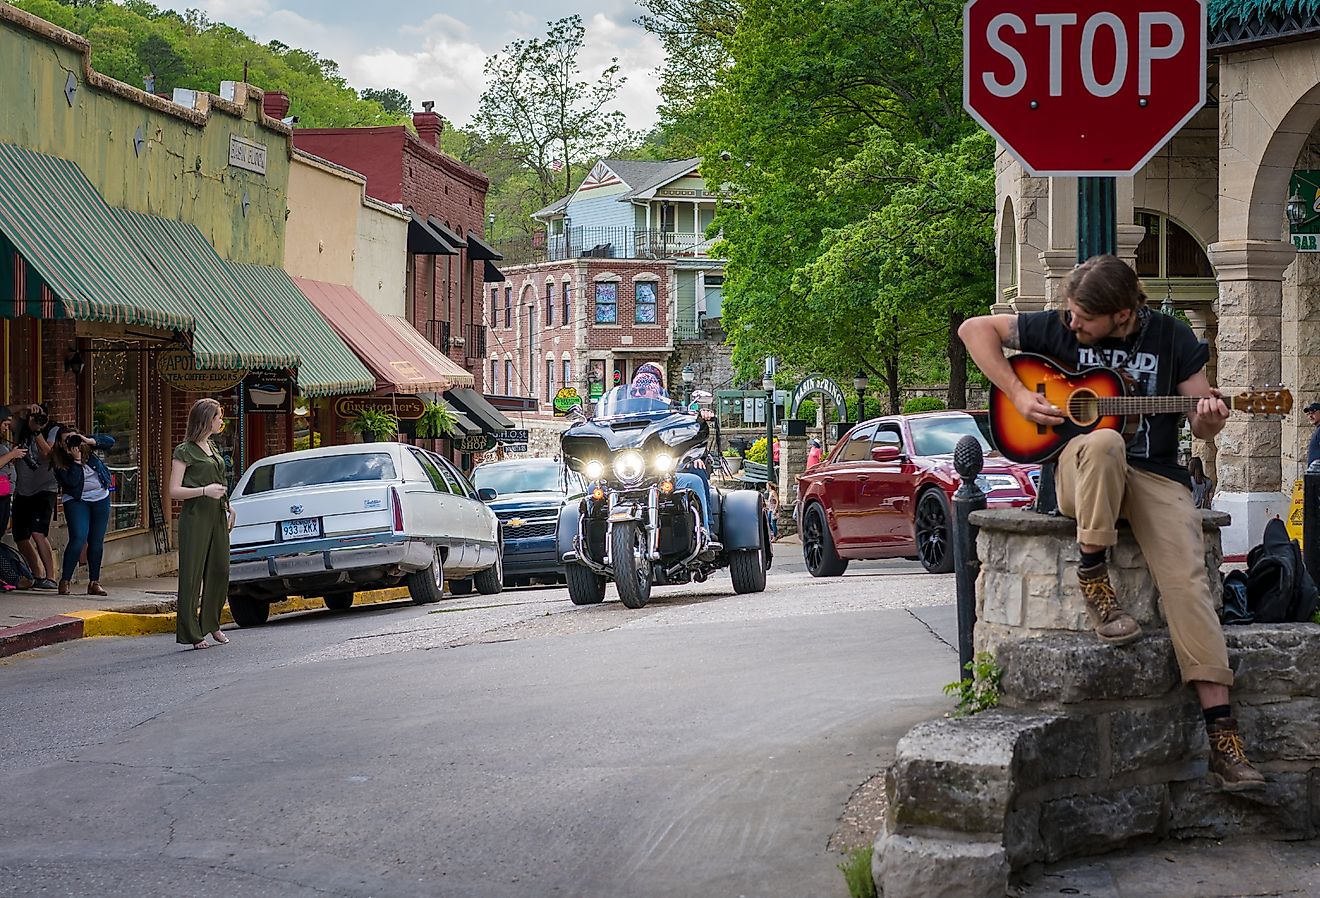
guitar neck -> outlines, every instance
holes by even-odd
[[[1120,416],[1177,413],[1186,413],[1195,409],[1200,399],[1209,397],[1159,396],[1140,397],[1136,396],[1100,397],[1096,399],[1096,407],[1099,414],[1105,416],[1116,415]]]

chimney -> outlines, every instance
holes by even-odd
[[[424,111],[413,113],[413,120],[418,136],[422,142],[439,149],[440,143],[440,136],[444,126],[444,122],[440,115],[433,113],[434,101],[424,101],[422,105]]]
[[[290,100],[287,94],[281,91],[264,91],[263,110],[266,116],[278,120],[282,120],[287,117],[290,106]]]

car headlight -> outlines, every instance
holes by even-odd
[[[663,474],[671,473],[674,469],[675,462],[673,456],[666,453],[660,453],[654,459],[654,467],[657,472]]]
[[[605,469],[603,463],[598,460],[590,460],[585,467],[585,474],[588,479],[592,481],[599,480],[604,474]]]
[[[613,468],[616,478],[625,483],[633,483],[638,481],[645,475],[645,459],[641,452],[634,450],[629,450],[619,454],[614,461]]]

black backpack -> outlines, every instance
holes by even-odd
[[[0,581],[13,587],[26,588],[32,584],[33,580],[32,573],[22,556],[16,549],[4,543],[0,543]]]
[[[1318,594],[1316,585],[1303,563],[1301,550],[1297,542],[1289,538],[1283,521],[1274,517],[1266,524],[1262,543],[1248,552],[1247,591],[1252,620],[1257,623],[1298,622],[1311,620],[1317,609]]]

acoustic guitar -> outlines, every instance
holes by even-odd
[[[1073,372],[1049,357],[1024,352],[1008,359],[1018,379],[1031,390],[1042,394],[1063,413],[1064,423],[1057,425],[1041,425],[1022,417],[1007,394],[992,386],[988,405],[992,436],[1000,453],[1016,462],[1041,463],[1054,459],[1072,437],[1104,428],[1120,431],[1129,439],[1136,433],[1142,415],[1169,413],[1187,413],[1195,409],[1200,397],[1133,395],[1129,379],[1110,368],[1093,368]],[[1293,398],[1287,389],[1250,390],[1224,400],[1235,410],[1250,414],[1286,414],[1292,410]]]

